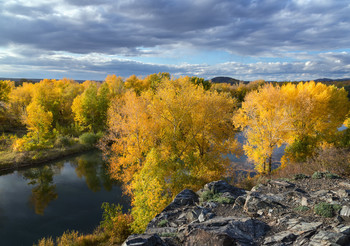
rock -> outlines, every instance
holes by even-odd
[[[182,206],[194,205],[199,202],[198,195],[194,192],[192,190],[186,189],[182,191],[181,191],[174,199],[163,211],[171,210]]]
[[[341,189],[335,192],[338,196],[342,198],[343,197],[349,197],[350,193],[350,190]]]
[[[345,188],[350,189],[350,183],[348,182],[341,182],[340,181],[339,186],[341,186]]]
[[[334,228],[336,232],[337,232],[350,236],[350,226],[343,225],[339,225]]]
[[[156,234],[132,234],[134,235],[130,235],[122,245],[123,246],[167,246],[167,244]]]
[[[350,207],[348,206],[343,206],[341,210],[340,211],[340,215],[344,220],[349,221],[350,219]]]
[[[301,206],[308,206],[309,205],[309,201],[308,198],[304,197],[302,197],[301,200]]]
[[[233,206],[234,209],[241,209],[243,208],[246,201],[246,196],[241,196],[237,197]]]
[[[286,207],[280,203],[279,204],[280,198],[281,197],[271,195],[267,195],[257,192],[251,192],[247,197],[244,206],[244,211],[250,214],[253,214],[260,210],[265,210],[272,209],[277,210],[282,208]]]
[[[287,228],[289,231],[297,235],[299,235],[312,231],[314,231],[319,228],[322,224],[322,222],[303,222],[298,219],[291,219],[286,223],[288,227]]]
[[[284,243],[293,242],[296,238],[297,236],[291,232],[289,231],[285,231],[277,233],[275,235],[265,238],[264,243],[264,245],[269,245],[279,243]]]
[[[264,236],[269,229],[269,226],[262,222],[258,220],[252,219],[248,217],[216,217],[212,219],[202,223],[195,223],[190,226],[184,238],[184,245],[253,245],[255,241]]]
[[[343,246],[349,245],[348,243],[350,242],[348,236],[341,233],[334,232],[321,230],[311,238],[310,245],[316,245],[314,246],[324,245],[329,245],[333,244],[340,245],[345,245]]]
[[[294,188],[295,186],[295,184],[282,180],[270,180],[268,184],[268,186],[272,186],[273,187],[285,189]]]
[[[237,197],[245,194],[246,192],[245,190],[237,188],[233,186],[228,184],[226,181],[220,180],[221,181],[216,181],[209,183],[205,185],[203,190],[202,191],[208,190],[213,192],[214,194],[223,193],[225,197],[232,197],[236,198]]]

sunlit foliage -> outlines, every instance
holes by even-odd
[[[349,110],[349,104],[345,90],[319,83],[309,82],[308,83],[290,84],[285,84],[280,87],[269,84],[257,91],[253,91],[247,95],[238,114],[234,116],[233,120],[235,125],[244,129],[247,140],[244,146],[247,156],[255,162],[258,172],[263,173],[270,173],[271,169],[272,155],[274,148],[288,143],[287,150],[287,154],[284,158],[284,163],[287,159],[292,160],[306,157],[312,153],[315,146],[320,142],[329,140],[336,134],[337,128],[341,126],[344,121]]]
[[[235,102],[228,94],[220,94],[214,91],[206,91],[201,87],[194,85],[189,77],[185,77],[172,80],[167,79],[162,81],[156,91],[150,90],[142,92],[139,97],[135,92],[127,92],[122,99],[113,103],[109,112],[109,123],[110,139],[113,143],[110,150],[110,168],[113,177],[124,182],[127,192],[133,196],[133,213],[135,221],[135,227],[141,230],[150,219],[158,212],[179,192],[185,188],[197,189],[207,182],[221,177],[227,170],[230,161],[223,157],[237,147],[234,137],[234,130],[230,121],[231,116],[235,107]],[[146,209],[152,209],[148,213],[144,214]]]

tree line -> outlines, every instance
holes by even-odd
[[[61,138],[78,136],[85,133],[95,134],[101,139],[99,145],[108,160],[110,173],[113,178],[123,182],[125,190],[132,198],[132,231],[137,232],[144,230],[148,222],[168,204],[178,192],[185,188],[197,190],[206,183],[233,174],[232,166],[227,156],[231,153],[239,155],[243,151],[235,137],[236,132],[242,131],[247,139],[242,148],[244,152],[255,164],[256,171],[262,175],[271,174],[272,153],[276,147],[287,145],[281,168],[285,167],[294,162],[304,161],[315,153],[321,146],[330,145],[338,147],[350,146],[350,135],[348,131],[340,132],[336,129],[346,122],[349,110],[349,103],[345,89],[314,82],[292,83],[268,83],[262,80],[244,84],[213,84],[201,78],[193,77],[174,78],[168,73],[150,74],[143,78],[134,75],[125,79],[111,74],[102,82],[86,81],[82,84],[69,79],[55,80],[44,79],[38,83],[24,83],[17,87],[10,81],[0,81],[0,120],[3,127],[9,126],[13,128],[26,127],[26,133],[21,137],[16,138],[12,146],[14,151],[23,151],[53,147]]]

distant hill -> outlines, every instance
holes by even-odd
[[[211,79],[211,82],[216,83],[229,83],[231,84],[238,83],[241,81],[230,77],[215,77]]]
[[[313,81],[318,82],[324,82],[335,81],[339,82],[344,81],[349,81],[350,79],[350,78],[335,79],[325,78],[320,78]]]

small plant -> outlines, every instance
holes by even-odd
[[[159,228],[160,227],[165,227],[167,225],[168,221],[169,220],[164,219],[162,220],[158,223]]]
[[[207,190],[203,192],[202,193],[199,199],[201,201],[199,202],[209,201],[224,204],[230,204],[234,202],[235,200],[233,198],[225,197],[220,194],[215,194],[213,191]]]
[[[293,178],[295,180],[300,180],[310,178],[310,177],[304,174],[295,174]]]
[[[329,173],[329,172],[325,174],[325,177],[328,179],[339,179],[342,178],[338,175],[333,173]]]
[[[312,176],[313,179],[319,179],[323,178],[332,179],[338,179],[342,178],[338,175],[330,172],[315,172]]]
[[[321,172],[315,172],[314,174],[313,172],[312,179],[319,179],[323,178],[323,173]]]
[[[337,204],[331,204],[323,202],[320,203],[314,206],[314,212],[319,215],[325,217],[329,217],[329,218],[334,216],[337,211],[341,208],[341,206]]]
[[[310,208],[306,206],[300,206],[293,209],[296,211],[303,212],[310,210]]]

